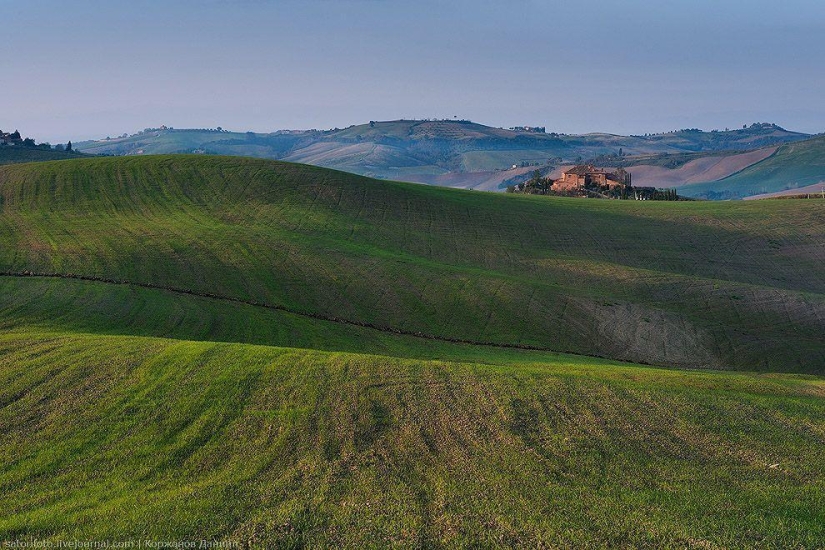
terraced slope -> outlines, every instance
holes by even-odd
[[[0,271],[11,273],[71,274],[177,289],[283,307],[288,310],[447,339],[526,346],[673,366],[824,372],[825,358],[821,337],[825,312],[823,202],[730,204],[613,202],[492,195],[373,180],[312,167],[249,159],[191,156],[101,159],[0,167]]]

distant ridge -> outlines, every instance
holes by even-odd
[[[305,163],[342,170],[372,177],[485,190],[502,190],[508,183],[516,183],[537,168],[550,170],[562,165],[600,157],[631,158],[635,155],[716,153],[722,151],[744,151],[806,139],[809,135],[788,131],[774,124],[760,123],[736,130],[705,132],[693,129],[640,136],[622,136],[600,133],[573,135],[540,132],[532,128],[510,129],[496,128],[464,120],[397,120],[393,121],[375,121],[342,129],[320,130],[280,131],[266,134],[231,132],[220,129],[175,129],[164,127],[149,129],[134,135],[76,144],[79,150],[90,154],[128,155],[182,153],[200,153],[248,156]]]

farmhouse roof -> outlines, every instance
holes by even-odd
[[[564,172],[566,174],[580,175],[581,176],[594,173],[603,173],[604,171],[589,165],[578,165]]]

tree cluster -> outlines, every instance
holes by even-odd
[[[43,142],[38,145],[34,139],[29,137],[23,138],[18,130],[8,133],[0,130],[0,146],[13,146],[33,149],[52,150],[51,143]],[[73,147],[70,140],[66,145],[59,144],[54,147],[54,150],[60,151],[73,152]]]
[[[554,194],[551,188],[554,180],[548,177],[542,177],[540,170],[536,170],[531,174],[531,178],[524,182],[516,185],[511,185],[506,188],[507,193],[513,193],[532,194],[543,195]]]

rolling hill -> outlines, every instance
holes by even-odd
[[[750,165],[725,178],[683,187],[679,189],[680,193],[690,196],[709,198],[742,198],[755,195],[767,194],[803,188],[819,184],[825,184],[825,136],[819,136],[812,139],[784,145],[778,148],[775,153],[761,161]]]
[[[669,205],[505,197],[375,180],[306,166],[226,157],[179,156],[90,160],[9,166],[0,169],[3,223],[0,227],[0,271],[71,274],[186,289],[424,334],[477,342],[506,343],[665,365],[820,371],[825,351],[819,343],[823,316],[822,204]]]
[[[481,193],[375,180],[322,168],[257,159],[191,155],[85,159],[0,167],[0,519],[0,539],[237,541],[240,547],[771,547],[815,548],[825,536],[825,474],[819,466],[825,459],[825,297],[823,201],[684,202],[597,201]]]
[[[270,134],[244,133],[210,130],[149,129],[131,136],[75,144],[78,150],[91,154],[124,155],[186,153],[194,152],[259,157],[311,164],[373,177],[483,190],[502,190],[510,179],[524,176],[532,167],[564,164],[605,155],[636,155],[702,153],[752,150],[805,139],[808,135],[789,131],[772,124],[756,124],[742,129],[720,132],[689,130],[643,136],[623,136],[601,133],[570,135],[495,128],[468,121],[450,120],[397,120],[357,125],[343,129],[275,132]]]
[[[690,154],[658,155],[648,158],[641,158],[628,161],[627,169],[632,173],[634,185],[661,188],[671,188],[725,178],[738,172],[774,154],[778,147],[769,147],[746,152],[728,152],[724,154]]]

